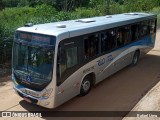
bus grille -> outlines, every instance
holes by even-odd
[[[29,97],[25,97],[29,99],[30,99],[32,103],[37,104],[38,100],[36,99],[31,98]],[[16,92],[18,93],[20,97],[24,98],[25,96],[21,93],[18,91]]]

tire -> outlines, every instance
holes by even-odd
[[[88,94],[91,89],[92,85],[91,81],[91,77],[90,76],[86,76],[82,82],[81,85],[80,91],[80,95],[83,96],[87,94]]]
[[[132,61],[131,65],[132,63],[132,66],[136,66],[139,61],[139,51],[135,51]]]

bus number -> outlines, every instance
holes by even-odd
[[[113,60],[113,56],[111,55],[110,54],[107,58],[108,61],[112,61]]]
[[[97,61],[98,62],[98,66],[100,66],[104,64],[105,64],[105,58],[101,59]]]

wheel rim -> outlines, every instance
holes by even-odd
[[[84,81],[82,85],[84,91],[87,92],[90,88],[90,82],[88,81]]]
[[[138,58],[136,54],[133,60],[133,63],[136,64],[138,60]]]

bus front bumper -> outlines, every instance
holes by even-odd
[[[52,97],[47,98],[49,99],[45,99],[40,97],[38,98],[27,94],[23,92],[19,89],[17,88],[13,85],[13,87],[16,93],[17,94],[21,97],[26,101],[30,103],[31,103],[47,108],[54,108],[54,103],[53,105],[54,101],[54,98]]]

